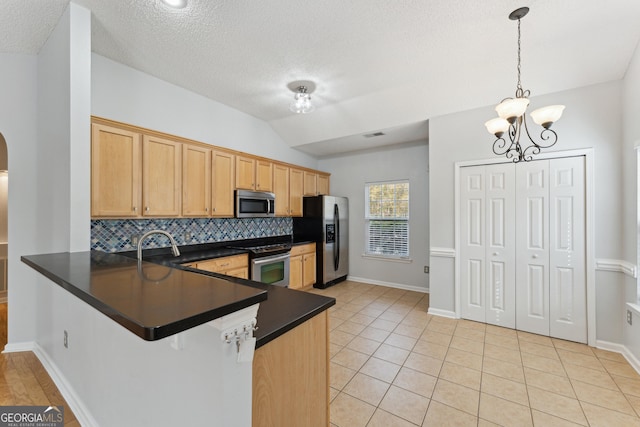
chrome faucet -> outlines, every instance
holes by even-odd
[[[180,252],[172,235],[166,231],[160,230],[152,230],[145,233],[140,237],[138,241],[137,252],[137,259],[142,261],[142,244],[145,239],[151,235],[156,234],[160,234],[164,235],[169,238],[173,255],[176,257],[180,256]]]

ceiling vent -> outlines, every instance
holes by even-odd
[[[366,138],[378,137],[380,136],[387,135],[383,132],[374,132],[376,133],[366,134],[363,136]]]

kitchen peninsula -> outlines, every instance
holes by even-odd
[[[103,388],[104,402],[82,402],[98,424],[104,424],[116,407],[124,419],[119,425],[169,425],[184,424],[199,425],[213,417],[219,418],[219,426],[278,425],[295,420],[296,425],[328,426],[328,319],[326,310],[335,303],[335,299],[211,273],[205,273],[165,262],[141,262],[126,256],[93,251],[87,252],[23,256],[21,260],[67,291],[58,294],[69,305],[80,306],[75,310],[90,313],[83,326],[64,328],[65,341],[60,350],[71,352],[80,346],[83,357],[91,358],[97,368],[105,371],[105,383],[88,385]],[[234,343],[226,344],[214,323],[243,311],[258,305],[256,347],[253,363],[241,362]],[[133,401],[123,398],[118,392],[123,385],[140,398]],[[178,401],[187,405],[176,412],[172,406]],[[111,408],[104,408],[105,402],[111,402]],[[83,390],[74,390],[81,397]]]

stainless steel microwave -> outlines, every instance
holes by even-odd
[[[268,192],[258,192],[246,190],[236,190],[235,205],[235,213],[237,218],[258,217],[275,217],[275,194]]]

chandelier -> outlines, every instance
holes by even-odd
[[[531,137],[528,127],[525,113],[529,103],[530,91],[522,89],[521,80],[521,20],[529,11],[529,7],[523,7],[513,11],[509,16],[509,20],[518,20],[517,59],[517,83],[515,98],[507,98],[495,107],[499,117],[490,120],[485,123],[487,130],[496,137],[493,146],[493,150],[496,155],[505,155],[515,163],[522,161],[531,161],[534,155],[539,154],[542,148],[548,148],[554,145],[558,138],[556,132],[550,129],[551,125],[560,118],[565,107],[564,105],[552,105],[535,110],[530,113],[534,122],[543,127],[538,142]],[[531,144],[524,148],[520,141],[522,135],[524,144]],[[506,133],[508,140],[503,137]],[[528,138],[528,142],[523,139]]]

